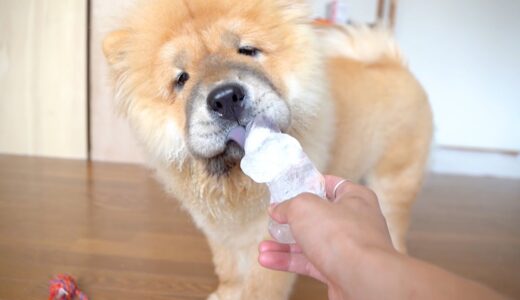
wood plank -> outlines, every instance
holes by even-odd
[[[87,152],[87,0],[21,0],[17,1],[0,1],[0,153],[7,153],[72,158],[87,158]]]
[[[7,156],[0,156],[0,299],[46,299],[48,280],[57,273],[70,273],[77,277],[82,288],[93,299],[177,299],[181,300],[204,299],[217,285],[209,249],[204,238],[175,200],[169,198],[154,180],[151,171],[139,166]],[[409,240],[411,254],[462,275],[482,282],[510,296],[520,297],[520,182],[516,180],[430,175],[414,209],[412,227]],[[292,300],[326,299],[326,290],[322,284],[307,278],[301,278],[296,285]]]

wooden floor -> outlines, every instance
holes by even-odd
[[[69,273],[77,277],[83,290],[94,300],[105,299],[204,299],[217,285],[210,258],[210,253],[204,239],[175,201],[165,196],[149,171],[136,166],[0,156],[0,300],[24,299],[46,299],[48,281],[54,274]],[[415,208],[409,242],[411,254],[463,275],[483,282],[506,294],[520,298],[520,181],[430,175],[427,179],[424,190]],[[326,299],[325,289],[318,283],[308,279],[300,279],[292,299]]]

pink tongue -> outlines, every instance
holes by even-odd
[[[241,126],[238,126],[234,128],[228,133],[227,141],[234,141],[238,144],[243,148],[244,148],[246,136],[246,130],[245,128]]]

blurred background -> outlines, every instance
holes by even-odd
[[[339,21],[369,22],[382,21],[395,31],[395,35],[413,71],[427,90],[434,111],[436,130],[431,166],[432,172],[470,175],[520,178],[520,94],[517,89],[520,85],[520,39],[518,39],[520,27],[520,1],[510,0],[448,0],[428,1],[406,0],[353,0],[343,1],[313,0],[311,3],[315,17],[332,17]],[[143,157],[125,123],[114,113],[106,66],[100,47],[103,36],[117,25],[117,19],[133,1],[127,0],[108,1],[96,0],[28,0],[18,1],[0,0],[0,153],[138,163],[143,162]]]
[[[45,299],[48,295],[48,280],[56,274],[67,273],[77,277],[81,288],[93,299],[205,299],[217,286],[210,252],[205,239],[176,201],[167,196],[148,170],[141,166],[144,158],[126,123],[115,112],[106,63],[101,50],[102,37],[118,26],[118,17],[124,15],[133,0],[0,0],[0,299]],[[315,18],[328,18],[337,22],[382,23],[394,32],[411,69],[428,92],[435,117],[435,141],[424,187],[413,210],[411,229],[408,238],[409,254],[490,286],[510,296],[520,298],[520,117],[520,0],[309,0]],[[309,279],[299,279],[291,300],[325,299],[327,294],[324,286]]]

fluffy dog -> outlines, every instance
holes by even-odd
[[[429,150],[432,131],[432,117],[426,95],[420,85],[407,69],[392,38],[383,30],[364,27],[322,27],[312,25],[306,3],[298,0],[146,0],[138,3],[121,24],[121,29],[110,34],[104,42],[104,50],[112,72],[117,104],[130,123],[164,186],[189,212],[197,225],[206,235],[213,253],[216,272],[220,280],[219,288],[208,299],[287,299],[295,276],[262,269],[256,262],[258,242],[267,237],[267,207],[269,196],[266,187],[252,182],[238,167],[244,151],[235,143],[227,140],[228,133],[237,126],[243,126],[260,114],[272,120],[284,131],[296,137],[320,170],[357,181],[362,180],[377,193],[396,248],[404,252],[410,209],[420,185]]]

